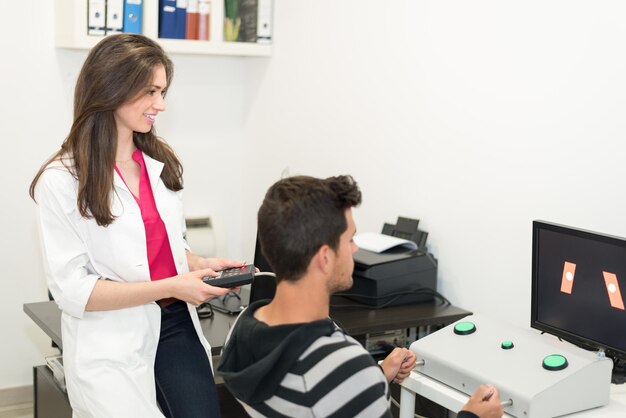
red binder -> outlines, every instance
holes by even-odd
[[[198,25],[199,21],[198,4],[198,0],[188,0],[187,6],[186,21],[186,34],[185,38],[194,40],[198,39]]]
[[[198,0],[198,39],[203,40],[210,40],[210,13],[211,5],[210,0]]]

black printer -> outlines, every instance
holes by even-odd
[[[396,226],[385,224],[383,234],[409,239],[417,244],[418,249],[408,249],[404,247],[396,247],[380,253],[361,249],[357,250],[353,255],[355,263],[352,288],[346,291],[343,295],[364,304],[381,307],[428,301],[432,300],[436,293],[437,283],[437,261],[434,256],[426,251],[425,244],[427,233],[417,229],[417,220],[406,218],[399,218]]]

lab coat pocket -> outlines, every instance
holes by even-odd
[[[158,327],[160,316],[150,318],[159,314],[158,310],[148,305],[134,307],[110,311],[86,312],[82,320],[80,320],[76,331],[76,366],[80,369],[86,369],[103,367],[110,368],[134,368],[153,365],[159,336]],[[156,321],[157,333],[154,329]]]

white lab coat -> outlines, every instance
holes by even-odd
[[[40,210],[42,249],[49,288],[62,312],[62,332],[64,367],[68,393],[75,417],[118,417],[163,417],[157,406],[154,379],[154,363],[160,332],[160,307],[155,303],[111,311],[86,312],[85,307],[97,279],[104,278],[116,281],[137,282],[150,280],[145,233],[139,207],[122,179],[115,172],[112,210],[117,219],[107,227],[98,226],[94,219],[85,219],[79,213],[76,200],[78,183],[60,162],[53,162],[41,176],[36,189],[36,197]],[[160,179],[163,164],[143,154],[158,210],[165,224],[178,273],[188,272],[185,250],[187,246],[183,236],[185,230],[181,193],[168,190]],[[210,360],[210,346],[203,335],[195,307],[188,305],[194,326]]]

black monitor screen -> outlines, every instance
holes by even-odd
[[[544,222],[536,221],[533,224],[533,252],[531,326],[538,329],[563,338],[588,349],[603,350],[610,356],[615,358],[626,359],[626,311],[624,306],[626,293],[626,239]]]

